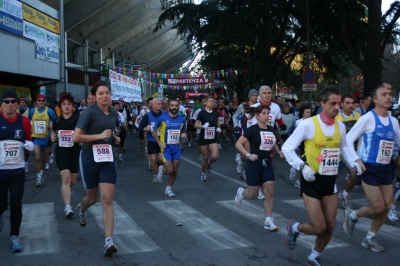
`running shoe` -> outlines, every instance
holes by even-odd
[[[50,163],[46,163],[45,170],[49,170],[50,165],[48,164]]]
[[[12,235],[10,241],[11,239],[11,251],[14,253],[18,252],[22,252],[24,249],[22,245],[19,240],[19,237],[14,235]]]
[[[307,259],[307,261],[306,266],[322,266],[322,265],[319,260],[319,257],[314,258],[316,259]]]
[[[375,252],[382,252],[384,251],[384,247],[379,244],[375,238],[376,237],[368,238],[364,237],[363,241],[361,242],[361,246],[364,248],[370,249]]]
[[[77,219],[80,226],[85,227],[87,226],[87,218],[86,214],[82,212],[81,208],[81,204],[78,204],[77,208],[78,212],[78,216]]]
[[[114,244],[112,239],[108,239],[105,241],[104,250],[104,256],[111,256],[116,253],[117,253],[117,249],[115,245]]]
[[[211,165],[210,161],[208,161],[207,168],[207,172],[210,173],[212,172],[212,163]]]
[[[273,222],[273,220],[269,220],[271,221],[265,221],[264,228],[264,229],[272,231],[277,231],[279,229],[278,226],[276,226]]]
[[[153,185],[154,184],[158,184],[158,180],[157,177],[154,177],[152,180]]]
[[[201,176],[201,181],[207,181],[207,178],[205,173],[202,173]]]
[[[35,186],[38,187],[42,187],[44,184],[44,178],[42,176],[38,175],[37,174],[36,182]]]
[[[1,213],[0,215],[0,233],[3,229],[3,224],[4,226],[3,222],[3,219]]]
[[[236,156],[235,160],[236,162],[236,171],[239,175],[242,171],[242,166],[241,157],[239,153],[237,153]]]
[[[119,156],[119,162],[123,162],[123,158],[121,153]]]
[[[338,196],[341,201],[342,201],[342,205],[344,209],[349,208],[353,207],[352,206],[350,199],[350,195],[346,196],[343,195],[343,191],[341,191]]]
[[[74,191],[74,187],[71,187],[70,189],[71,193],[70,191],[70,196],[72,196]]]
[[[199,161],[202,162],[202,155],[199,155],[198,158]]]
[[[261,199],[265,199],[265,197],[261,188],[259,188],[258,194],[257,198],[261,200]]]
[[[294,184],[295,187],[300,189],[301,184],[300,186],[300,180],[296,180]]]
[[[162,165],[160,165],[158,169],[157,178],[158,183],[162,183],[163,181],[163,172],[164,166]]]
[[[350,216],[350,214],[353,210],[351,208],[347,208],[345,211],[344,219],[343,228],[346,234],[353,235],[353,230],[354,232],[355,223],[359,220],[353,220]]]
[[[291,250],[295,249],[296,245],[296,241],[298,236],[299,236],[299,232],[294,232],[293,227],[297,222],[298,221],[293,220],[289,220],[287,224],[287,233],[284,237],[284,242],[286,247]]]
[[[246,176],[245,172],[242,172],[241,176],[240,174],[240,179],[244,181],[246,181]]]
[[[295,180],[297,175],[297,172],[295,168],[293,167],[291,167],[290,172],[290,180]]]
[[[222,148],[221,144],[218,144],[219,151],[220,150],[222,150]]]
[[[27,163],[25,163],[25,172],[26,174],[29,173],[29,164]]]
[[[243,199],[242,192],[245,190],[241,187],[239,187],[237,191],[237,193],[235,197],[235,205],[238,207],[240,207],[242,204]]]
[[[175,197],[175,195],[172,190],[171,188],[166,188],[165,192],[165,196],[166,195],[169,197]]]
[[[149,171],[152,171],[150,162],[148,162]]]
[[[397,215],[396,210],[390,210],[388,214],[388,219],[392,221],[398,221],[398,219],[399,219]],[[1,228],[0,230],[1,232]]]
[[[66,205],[64,210],[66,218],[71,218],[74,214],[70,205]]]

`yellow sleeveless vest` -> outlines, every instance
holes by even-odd
[[[50,118],[48,114],[48,107],[46,107],[44,111],[41,113],[38,112],[38,108],[36,108],[32,117],[32,137],[37,138],[44,138],[48,137],[49,133],[49,130]]]
[[[335,131],[333,136],[326,136],[322,130],[318,117],[319,116],[314,116],[310,118],[314,123],[315,134],[313,138],[309,140],[304,140],[305,154],[307,163],[311,168],[311,169],[317,173],[319,170],[320,162],[317,160],[321,153],[321,149],[326,148],[339,148],[341,137],[338,121],[335,120]]]

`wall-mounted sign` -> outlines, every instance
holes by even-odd
[[[57,34],[61,33],[60,32],[60,26],[59,21],[51,17],[32,7],[25,4],[23,4],[23,19],[48,30]]]

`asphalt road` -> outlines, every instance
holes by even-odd
[[[32,157],[30,161],[31,172],[27,176],[23,204],[24,217],[21,229],[21,240],[25,247],[24,253],[16,254],[10,253],[9,238],[9,210],[4,213],[5,226],[0,235],[0,265],[203,265],[304,265],[314,241],[314,237],[301,234],[295,250],[291,251],[285,248],[283,236],[286,232],[285,226],[288,219],[293,218],[301,222],[309,221],[298,190],[288,176],[290,167],[283,159],[275,159],[274,166],[276,177],[274,209],[274,221],[279,227],[278,232],[270,232],[263,228],[264,217],[262,200],[246,200],[240,208],[236,207],[233,200],[239,186],[246,186],[236,173],[234,160],[236,152],[233,144],[223,144],[219,159],[213,166],[213,173],[208,175],[208,182],[200,182],[200,165],[197,158],[197,144],[182,151],[182,158],[177,181],[173,187],[176,197],[170,198],[164,195],[166,181],[160,184],[151,184],[152,176],[148,169],[147,162],[143,150],[139,150],[137,136],[127,136],[127,151],[124,155],[124,162],[118,162],[118,177],[115,198],[115,222],[114,241],[120,252],[111,258],[102,256],[104,242],[101,219],[101,205],[92,206],[89,210],[87,228],[81,228],[76,221],[76,215],[71,219],[65,219],[63,211],[64,207],[60,192],[60,179],[54,162],[45,173],[45,187],[35,188]],[[397,265],[400,233],[399,222],[386,221],[376,238],[385,248],[385,252],[378,253],[362,248],[360,244],[369,227],[370,218],[360,219],[353,236],[346,235],[343,230],[343,209],[340,205],[333,239],[321,256],[321,262],[325,265]],[[352,192],[353,207],[359,207],[366,203],[362,188],[359,187]],[[80,178],[72,196],[72,205],[74,209],[85,193]],[[338,187],[342,189],[345,179],[345,172],[337,179]]]

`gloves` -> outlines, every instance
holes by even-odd
[[[23,144],[24,148],[29,151],[33,151],[34,147],[34,146],[33,142],[29,141],[25,141],[25,144]]]
[[[283,124],[279,126],[282,131],[283,129],[283,131],[287,129],[285,128],[287,128],[285,124]]]
[[[204,124],[203,127],[205,129],[209,127],[209,122],[208,122]]]
[[[216,132],[221,132],[222,131],[220,127],[219,126],[216,130]]]
[[[302,173],[305,180],[309,182],[313,182],[315,179],[315,173],[308,165],[304,165],[304,168],[302,169]]]
[[[357,175],[361,175],[362,174],[362,170],[360,166],[357,162],[353,161],[354,162],[348,162],[347,165],[348,163],[348,168],[352,170],[357,172]]]
[[[131,121],[129,121],[129,125],[133,125],[133,122]]]

